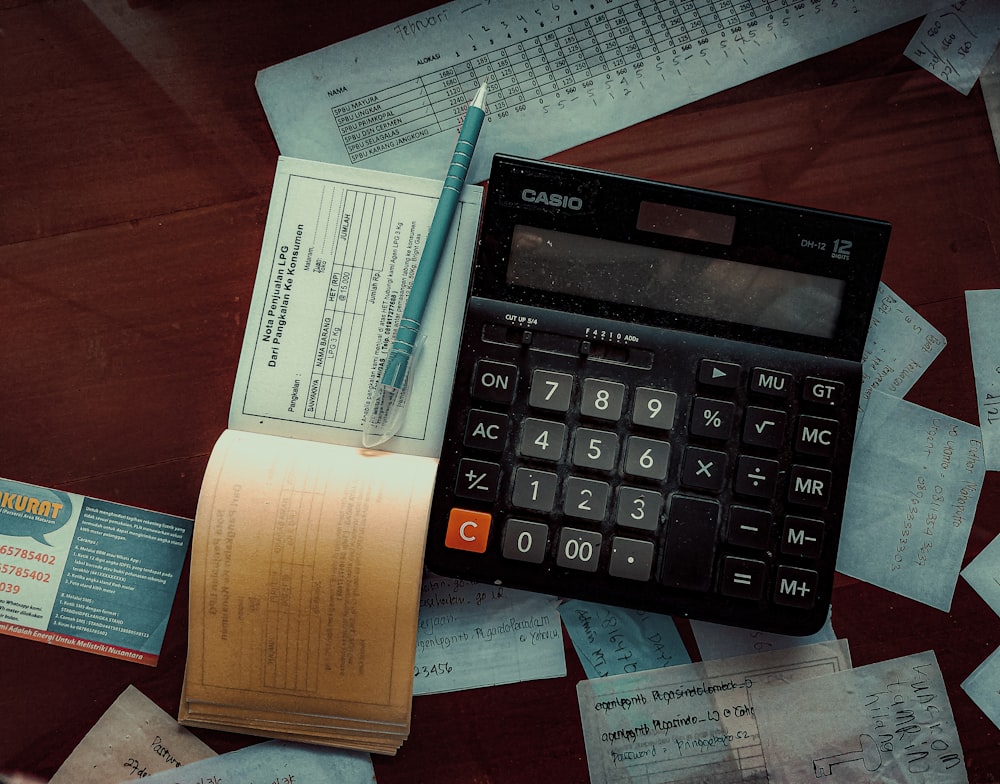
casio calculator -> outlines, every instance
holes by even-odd
[[[433,499],[426,562],[433,572],[494,584],[787,634],[814,634],[828,616],[860,392],[861,358],[891,227],[885,222],[497,154],[493,160],[462,333],[455,379]]]

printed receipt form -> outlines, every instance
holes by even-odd
[[[360,447],[364,416],[370,406],[384,359],[440,193],[440,182],[282,158],[276,172],[271,211],[262,246],[261,267],[270,266],[270,273],[257,276],[230,414],[230,428],[304,438]],[[406,415],[392,451],[432,456],[439,452],[479,217],[482,189],[468,185],[463,191],[422,326],[427,339],[414,380]]]
[[[494,152],[542,158],[914,18],[942,3],[931,0],[810,0],[762,0],[638,3],[627,0],[564,0],[557,2],[455,0],[414,16],[260,71],[256,88],[282,154],[437,178],[441,161],[448,160],[469,95],[488,80],[490,99],[489,123],[469,173],[469,183],[486,179]]]

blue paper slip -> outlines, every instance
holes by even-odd
[[[837,568],[841,572],[948,612],[986,472],[979,427],[878,392],[870,399],[855,446],[846,502]]]
[[[150,784],[228,784],[232,782],[260,782],[264,784],[327,784],[332,781],[341,784],[370,784],[376,779],[369,754],[280,741],[268,741],[239,750],[183,766],[174,770],[156,774],[142,779]]]
[[[778,650],[821,642],[836,640],[830,618],[827,622],[817,634],[806,636],[791,636],[694,620],[690,623],[702,660],[720,659]]]
[[[983,712],[996,726],[1000,729],[1000,648],[998,648],[972,673],[961,684],[962,688]]]
[[[902,399],[927,368],[946,346],[946,338],[915,310],[881,282],[870,325],[862,360],[862,391],[859,407],[861,414],[865,411],[869,397],[876,390]]]
[[[554,597],[427,574],[424,579],[421,594],[413,690],[414,696],[477,688],[524,681],[566,676],[566,666],[562,631]]]
[[[995,50],[1000,39],[1000,6],[993,0],[963,0],[945,5],[927,15],[905,50],[905,54],[912,60],[964,95],[968,95]]]
[[[987,470],[1000,470],[1000,289],[966,291],[966,302],[980,423],[986,458]]]
[[[846,784],[853,782],[896,784],[968,784],[964,756],[943,676],[933,650],[917,654],[858,667],[792,684],[773,682],[754,689],[754,706],[764,754],[768,764],[768,784],[800,784],[818,780]]]
[[[588,678],[594,678],[635,672],[690,662],[690,657],[671,617],[664,615],[571,599],[559,606],[559,612]]]
[[[1000,616],[1000,536],[998,536],[978,554],[962,571],[961,575],[996,613]]]
[[[798,683],[851,668],[847,641],[840,640],[755,655],[687,664],[636,673],[582,681],[576,687],[590,774],[591,784],[618,784],[622,782],[767,782],[769,767],[761,748],[755,708],[757,690],[771,682]]]

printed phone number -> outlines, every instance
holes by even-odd
[[[22,579],[45,583],[49,583],[51,579],[51,574],[47,572],[26,568],[5,563],[0,564],[0,575],[7,575]],[[17,592],[8,590],[7,592]]]
[[[0,556],[12,556],[26,560],[37,561],[49,565],[55,565],[57,560],[57,556],[50,553],[41,553],[16,546],[8,545],[2,545],[0,548]]]

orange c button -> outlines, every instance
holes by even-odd
[[[450,512],[445,540],[445,544],[448,548],[480,553],[485,552],[492,518],[490,514],[457,508],[453,508]]]

